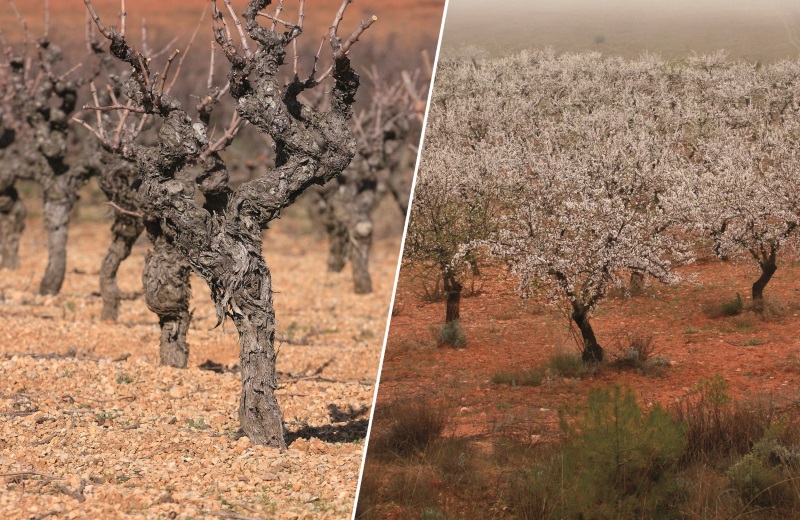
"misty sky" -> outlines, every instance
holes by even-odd
[[[800,57],[800,2],[788,0],[511,0],[489,4],[484,0],[450,0],[443,44],[444,52],[470,44],[485,48],[492,54],[514,52],[526,48],[552,47],[559,51],[597,50],[603,53],[635,57],[645,51],[656,52],[667,58],[681,59],[693,51],[704,52],[725,49],[732,59],[763,60]]]

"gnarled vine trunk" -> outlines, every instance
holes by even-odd
[[[101,320],[114,322],[118,320],[121,295],[117,283],[117,273],[122,262],[129,257],[133,246],[140,235],[144,227],[140,218],[122,214],[116,214],[112,228],[113,238],[106,255],[103,260],[100,271],[100,289],[102,301]]]
[[[277,447],[281,449],[286,448],[283,429],[283,417],[274,393],[277,387],[275,366],[277,354],[274,348],[275,326],[275,316],[272,301],[271,279],[269,270],[262,256],[239,259],[248,264],[246,273],[242,281],[242,289],[233,294],[231,302],[242,311],[232,318],[239,334],[240,354],[240,364],[242,368],[242,391],[238,413],[242,430],[247,433],[252,441]],[[260,244],[253,243],[249,249],[260,250]]]
[[[155,238],[155,250],[149,257],[150,279],[144,283],[167,283],[181,277],[178,273],[163,275],[158,252],[173,246],[192,269],[208,283],[219,321],[232,318],[239,333],[242,387],[239,412],[242,430],[253,443],[285,448],[282,415],[274,394],[276,382],[275,322],[270,274],[262,255],[261,231],[311,185],[327,183],[346,168],[356,151],[355,139],[347,128],[360,79],[350,66],[347,50],[357,39],[357,32],[344,45],[336,32],[347,2],[343,2],[329,33],[334,53],[333,86],[329,111],[322,113],[300,103],[297,96],[318,84],[312,77],[304,81],[297,78],[283,89],[276,78],[285,57],[285,49],[300,33],[299,28],[280,33],[258,25],[257,13],[269,5],[269,0],[249,0],[244,16],[248,35],[258,46],[257,51],[240,53],[219,22],[222,15],[214,8],[215,36],[231,65],[230,92],[237,101],[237,114],[274,140],[276,160],[274,168],[232,190],[228,186],[228,170],[218,153],[224,146],[210,143],[207,120],[201,114],[199,122],[191,118],[178,100],[149,85],[153,77],[145,59],[115,31],[102,24],[89,0],[84,0],[100,32],[111,41],[111,54],[132,66],[134,78],[125,85],[126,96],[144,112],[158,117],[162,122],[155,145],[103,143],[124,156],[135,160],[142,179],[137,194],[142,213],[148,216],[148,233]],[[177,175],[188,166],[198,165],[204,173],[196,181],[207,201],[201,208],[195,198],[196,186],[178,179]],[[170,304],[156,312],[183,310],[184,306]],[[167,298],[176,303],[183,298],[179,287],[175,288],[180,298]],[[156,298],[154,308],[162,305],[162,298]],[[360,25],[363,32],[373,20]]]
[[[25,227],[25,220],[27,213],[25,206],[14,187],[10,186],[0,194],[0,258],[0,269],[15,269],[19,267],[19,246],[21,235]]]
[[[329,242],[328,268],[329,272],[341,272],[349,259],[351,263],[355,294],[367,294],[372,292],[372,282],[368,267],[373,228],[371,212],[375,205],[377,185],[377,180],[366,165],[359,162],[357,167],[352,166],[336,179],[322,189],[316,190],[317,195],[318,215],[325,227]]]
[[[189,308],[191,290],[189,277],[191,269],[187,261],[156,225],[148,225],[148,236],[154,248],[146,254],[142,279],[147,307],[158,316],[160,329],[160,364],[180,368],[187,368],[189,349],[186,337],[191,320]]]
[[[44,222],[48,237],[48,260],[45,272],[40,283],[39,293],[43,295],[54,295],[59,293],[63,284],[66,268],[66,250],[68,234],[68,227],[70,220],[70,213],[75,202],[68,197],[63,198],[51,199],[45,194],[43,213]]]
[[[100,289],[102,301],[101,320],[115,321],[118,319],[121,296],[117,283],[117,273],[121,264],[130,254],[134,244],[144,229],[144,223],[141,217],[115,210],[114,220],[112,226],[112,241],[100,269]],[[130,184],[139,176],[135,166],[123,162],[113,167],[108,163],[100,175],[99,183],[102,190],[112,203],[123,209],[132,213],[139,210],[135,200],[135,193]]]

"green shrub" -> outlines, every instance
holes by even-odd
[[[438,346],[450,346],[454,348],[463,348],[466,344],[467,339],[458,319],[445,324],[439,331],[439,337]]]
[[[468,439],[446,436],[437,439],[429,444],[425,452],[425,460],[436,469],[440,479],[444,482],[457,487],[463,487],[469,484],[472,478],[476,477],[476,462],[479,458]]]
[[[736,292],[736,299],[731,301],[725,302],[720,306],[724,316],[732,316],[737,315],[741,313],[744,307],[743,300],[740,293]]]
[[[747,508],[785,508],[793,506],[799,500],[792,481],[798,477],[794,471],[800,461],[800,452],[795,448],[789,448],[780,443],[775,435],[768,431],[765,437],[754,445],[752,451],[730,467],[726,474],[732,487],[737,491]]]
[[[534,463],[533,466],[513,474],[508,484],[506,492],[506,499],[515,518],[530,519],[536,519],[565,518],[565,505],[562,500],[563,494],[562,470],[563,459],[560,455],[551,459]]]
[[[569,438],[563,452],[564,467],[570,469],[567,475],[570,500],[561,506],[573,515],[588,519],[643,518],[659,517],[663,513],[674,490],[674,481],[672,473],[686,448],[683,427],[657,405],[646,415],[639,406],[633,393],[618,386],[613,389],[594,389],[589,394],[587,411],[578,423],[571,426],[562,413],[562,428]]]

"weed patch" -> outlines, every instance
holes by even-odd
[[[711,303],[703,306],[703,313],[708,317],[714,319],[725,317],[731,317],[741,314],[744,309],[744,303],[740,293],[737,292],[734,299],[724,301],[721,303]]]
[[[438,347],[447,346],[455,348],[463,348],[466,344],[467,340],[466,335],[461,326],[459,320],[455,320],[446,324],[439,330],[438,341]]]
[[[543,370],[516,370],[518,371],[499,372],[492,375],[489,381],[495,384],[503,384],[515,386],[540,386],[546,378]]]
[[[376,452],[382,451],[401,456],[407,456],[425,451],[429,444],[440,438],[448,422],[443,405],[432,402],[407,402],[403,403],[396,403],[383,407],[382,413],[378,414],[383,422],[389,423],[384,433],[377,435],[375,444]]]

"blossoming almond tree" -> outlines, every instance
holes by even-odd
[[[490,253],[507,261],[519,280],[519,292],[524,296],[543,291],[552,302],[566,302],[582,337],[582,358],[588,362],[601,362],[604,353],[590,322],[591,312],[613,287],[624,286],[630,273],[644,274],[666,283],[678,281],[672,265],[692,259],[681,237],[671,232],[677,220],[669,201],[679,196],[674,186],[676,137],[672,98],[665,94],[665,75],[658,71],[664,64],[651,57],[632,63],[616,59],[604,60],[593,54],[556,57],[550,53],[522,54],[516,57],[462,64],[439,80],[440,84],[463,75],[462,69],[476,70],[477,81],[465,88],[482,89],[474,84],[482,80],[494,95],[483,94],[473,107],[461,100],[448,111],[452,118],[469,107],[461,123],[482,130],[466,137],[476,151],[480,151],[495,183],[486,197],[493,200],[501,217],[495,232],[485,239],[468,243],[466,247],[487,246]],[[444,135],[458,140],[451,130]]]
[[[758,307],[763,303],[763,291],[778,268],[778,253],[797,244],[797,229],[800,224],[800,189],[796,169],[800,161],[800,106],[795,92],[800,76],[800,62],[781,61],[763,67],[741,62],[729,63],[720,54],[693,59],[685,70],[686,95],[695,100],[694,120],[713,121],[713,126],[702,131],[703,135],[696,139],[693,153],[685,157],[683,181],[695,187],[686,194],[696,197],[695,226],[711,233],[715,242],[714,249],[718,256],[725,258],[744,252],[754,260],[760,269],[760,277],[753,283],[751,293],[754,304]],[[694,123],[696,129],[702,124]]]
[[[675,283],[678,279],[672,268],[675,259],[689,259],[682,242],[670,233],[653,231],[667,228],[675,218],[654,202],[669,167],[664,159],[657,139],[646,131],[647,123],[634,117],[629,125],[620,120],[621,114],[613,109],[601,110],[584,117],[576,117],[542,130],[542,141],[562,142],[545,154],[518,152],[519,168],[506,179],[513,210],[506,214],[498,233],[485,242],[491,253],[508,261],[519,280],[519,290],[524,297],[544,288],[552,301],[566,301],[571,308],[571,316],[582,336],[584,361],[600,362],[603,358],[603,350],[590,323],[591,312],[608,293],[611,288],[624,286],[627,281],[623,274],[633,271],[648,275],[664,283]],[[561,141],[566,134],[573,143],[569,146]]]

